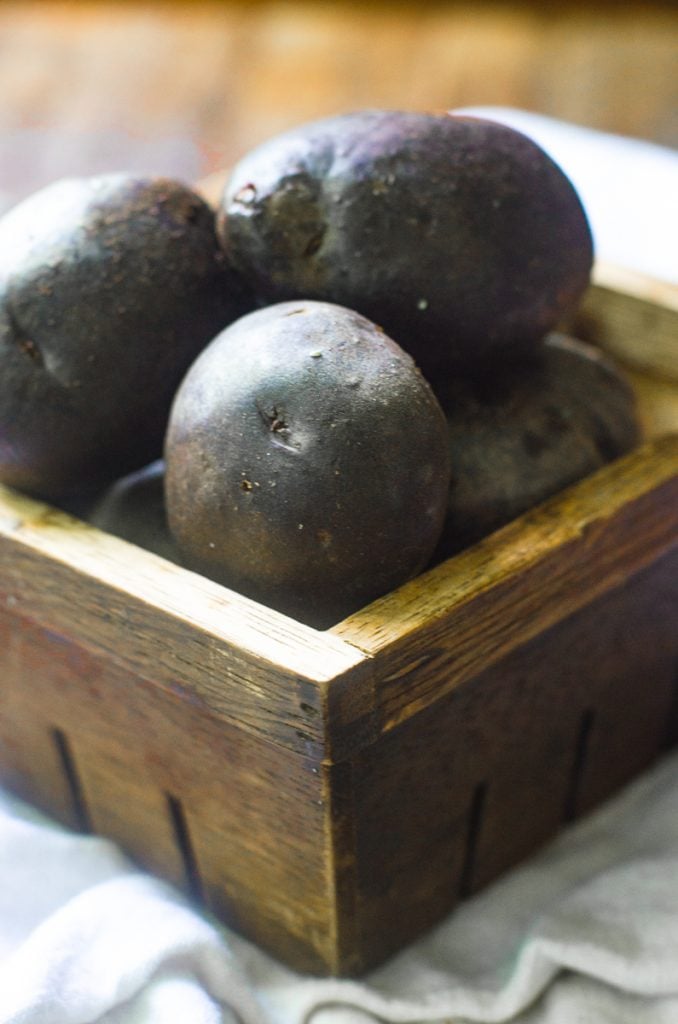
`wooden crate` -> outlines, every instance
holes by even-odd
[[[659,437],[324,633],[313,630],[51,508],[4,489],[0,494],[0,777],[3,783],[68,824],[115,838],[140,864],[184,887],[227,923],[302,971],[351,975],[375,965],[448,913],[458,900],[478,889],[641,771],[677,738],[678,723],[678,436]],[[651,435],[675,423],[676,389],[672,383],[671,347],[678,345],[678,314],[673,290],[666,302],[614,289],[602,269],[579,317],[581,328],[618,348],[635,346],[646,370],[652,323],[661,322],[669,361],[664,382],[643,376],[641,411]]]

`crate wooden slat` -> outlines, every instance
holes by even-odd
[[[364,971],[407,943],[475,891],[629,780],[678,738],[678,436],[660,436],[678,405],[678,389],[642,358],[640,406],[650,439],[642,447],[540,506],[475,546],[324,632],[318,632],[55,510],[8,490],[0,490],[0,780],[73,827],[92,828],[120,842],[140,863],[180,885],[231,925],[300,970],[347,975]],[[643,283],[625,294],[596,285],[588,301],[608,345],[634,337]],[[662,285],[646,298],[659,309],[663,352],[678,344],[678,306]]]
[[[594,268],[593,285],[588,291],[574,319],[574,329],[579,337],[590,340],[607,349],[629,366],[678,384],[678,341],[676,337],[676,324],[678,320],[678,286],[667,281],[655,280],[633,270],[601,261]]]

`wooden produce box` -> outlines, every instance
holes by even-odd
[[[678,737],[678,435],[657,438],[326,632],[315,631],[121,540],[6,489],[0,492],[0,781],[68,824],[112,837],[144,866],[185,888],[228,924],[300,970],[351,976],[374,966],[447,914],[459,899],[483,886],[640,772]],[[580,327],[646,368],[658,341],[662,379],[642,374],[641,411],[650,436],[678,423],[678,388],[672,380],[678,342],[678,302],[673,288],[617,290],[600,267],[579,319]]]

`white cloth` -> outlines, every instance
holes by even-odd
[[[589,818],[572,827],[530,861],[458,909],[438,927],[361,982],[305,978],[294,973],[189,907],[169,886],[134,870],[110,842],[67,832],[0,790],[0,1020],[4,1024],[231,1024],[235,1019],[245,1024],[366,1024],[375,1019],[397,1023],[517,1021],[524,1024],[674,1024],[678,1021],[678,754],[673,754]]]
[[[460,908],[438,928],[360,983],[300,978],[190,907],[168,886],[135,870],[110,842],[68,833],[0,790],[0,1024],[230,1024],[234,1018],[245,1024],[368,1024],[376,1019],[404,1024],[518,1021],[522,1024],[676,1024],[678,1020],[678,755],[673,755],[590,818],[569,830],[532,860]],[[572,176],[589,211],[599,256],[671,280],[678,274],[678,154],[643,143],[603,136],[518,111],[480,110],[533,135]]]

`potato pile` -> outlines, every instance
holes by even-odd
[[[366,110],[301,126],[250,152],[233,170],[216,215],[182,183],[121,175],[60,183],[25,201],[0,223],[0,480],[66,505],[134,470],[95,506],[94,522],[135,538],[131,509],[150,485],[157,517],[166,516],[172,536],[162,546],[190,568],[322,629],[484,535],[633,446],[639,438],[631,391],[608,360],[587,346],[553,332],[578,303],[589,281],[593,254],[587,218],[570,180],[536,144],[509,127],[467,116]]]

